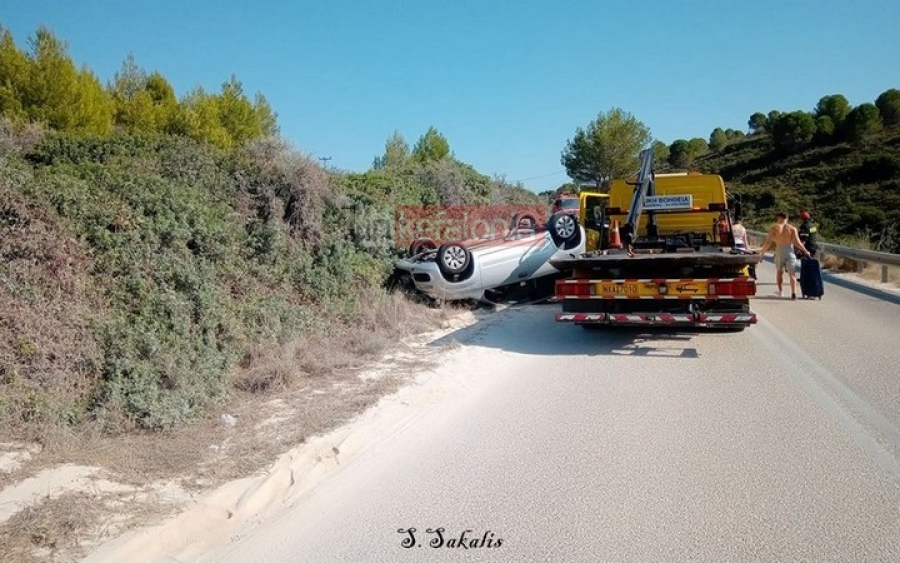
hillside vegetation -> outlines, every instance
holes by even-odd
[[[740,195],[749,221],[761,226],[772,220],[776,212],[784,210],[794,217],[803,209],[811,211],[824,237],[839,240],[851,237],[866,239],[875,247],[890,252],[900,252],[900,150],[900,130],[894,128],[871,138],[862,144],[844,143],[822,146],[812,146],[796,152],[785,154],[774,147],[770,137],[765,134],[754,135],[728,145],[721,150],[702,155],[692,164],[695,169],[722,174],[731,192]]]
[[[20,50],[0,27],[0,429],[8,439],[41,439],[49,429],[92,424],[114,432],[131,429],[166,429],[203,414],[235,392],[261,392],[289,384],[292,377],[281,368],[267,370],[264,355],[307,334],[318,349],[300,351],[307,357],[369,358],[406,331],[410,312],[382,289],[397,252],[391,234],[394,205],[536,202],[538,198],[522,187],[486,177],[455,158],[446,139],[432,127],[411,147],[395,132],[367,173],[328,171],[278,138],[276,116],[260,94],[250,102],[233,76],[216,95],[197,89],[178,100],[160,73],[145,73],[129,57],[112,82],[103,86],[86,66],[79,71],[50,31],[39,29],[28,53]],[[292,370],[316,370],[300,360],[288,363]]]
[[[390,319],[381,321],[371,317],[389,298],[381,289],[395,253],[389,231],[376,238],[355,231],[361,217],[381,216],[390,226],[391,206],[397,203],[482,203],[514,193],[452,160],[431,161],[394,171],[331,175],[273,137],[252,141],[239,150],[226,151],[184,137],[123,134],[106,137],[76,137],[54,133],[29,147],[0,146],[0,418],[6,430],[98,420],[116,427],[164,428],[177,424],[223,399],[232,388],[250,385],[231,378],[234,369],[250,359],[257,347],[286,341],[305,331],[320,331],[334,338],[336,347],[352,347],[346,329],[364,330],[374,342],[378,333],[398,329]],[[253,391],[279,384],[263,378],[252,383]]]
[[[824,237],[836,240],[852,239],[856,243],[894,252],[900,251],[900,90],[891,88],[883,92],[873,102],[864,102],[854,107],[841,93],[822,96],[813,110],[754,112],[748,119],[749,135],[730,129],[715,128],[707,141],[701,138],[675,140],[669,147],[658,141],[653,145],[658,161],[670,168],[691,168],[723,175],[733,193],[740,194],[750,221],[763,226],[780,210],[794,216],[806,208],[811,211]]]

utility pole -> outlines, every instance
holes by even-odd
[[[327,162],[331,160],[332,157],[328,156],[329,157],[319,157],[319,160],[323,162],[323,167],[326,168],[327,168]]]

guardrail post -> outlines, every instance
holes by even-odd
[[[886,265],[882,265],[881,268],[881,282],[884,283],[888,283],[888,266]]]
[[[862,273],[864,270],[865,266],[865,262],[858,260],[856,262],[857,267],[856,269],[857,273]]]

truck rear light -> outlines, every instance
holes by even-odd
[[[607,216],[612,215],[618,215],[623,214],[621,208],[617,207],[607,207],[605,211]]]
[[[556,284],[556,295],[559,297],[588,297],[595,294],[595,285],[586,281],[572,283],[570,280],[568,284],[565,280],[559,280]]]
[[[756,285],[754,280],[735,280],[727,282],[711,282],[708,286],[708,294],[715,296],[751,296],[756,294]]]

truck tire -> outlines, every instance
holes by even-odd
[[[472,259],[471,252],[460,243],[448,243],[440,246],[437,252],[437,260],[438,266],[445,277],[450,278],[458,276],[466,271],[472,263]]]
[[[530,279],[526,283],[526,287],[528,298],[532,300],[543,299],[554,296],[556,281],[556,276],[549,275]]]

